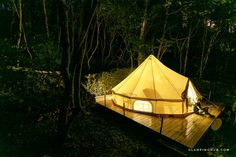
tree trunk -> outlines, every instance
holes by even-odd
[[[26,36],[23,25],[23,15],[22,4],[22,0],[18,0],[18,8],[14,0],[12,0],[12,3],[14,8],[19,20],[19,33],[17,41],[17,50],[19,50],[21,43],[22,38],[22,34],[23,34],[23,38],[25,43],[26,49],[27,52],[30,58],[31,59],[32,59],[32,55],[29,50],[28,44]]]
[[[50,37],[49,30],[48,22],[48,18],[46,4],[46,0],[42,0],[43,5],[44,17],[45,23],[45,27],[47,39],[51,38]]]
[[[199,79],[201,79],[203,75],[203,66],[204,62],[203,64],[204,60],[204,55],[206,43],[207,32],[207,28],[205,28],[204,31],[202,42],[202,49],[201,58],[199,70]]]
[[[216,32],[212,35],[212,36],[209,42],[208,49],[207,47],[207,52],[204,59],[203,70],[205,70],[209,57],[210,54],[213,46],[215,42],[215,41],[217,38],[220,32],[220,30]]]
[[[199,78],[201,79],[203,75],[203,73],[206,68],[206,66],[208,62],[209,55],[211,54],[211,50],[220,32],[220,30],[218,30],[215,32],[213,34],[210,39],[209,43],[208,44],[207,51],[206,48],[207,39],[208,33],[207,34],[207,29],[206,27],[204,32],[202,44],[203,44],[202,47],[201,60],[199,70]]]
[[[22,0],[18,0],[18,11],[19,25],[18,24],[19,28],[19,33],[17,43],[17,49],[21,48],[20,47],[20,45],[22,37],[23,24],[22,21],[23,20],[22,17]]]
[[[63,102],[60,107],[58,123],[58,131],[57,133],[59,142],[64,143],[66,139],[67,134],[74,119],[79,113],[85,113],[82,105],[81,98],[81,79],[85,56],[88,52],[89,46],[88,41],[91,37],[89,36],[89,32],[91,29],[92,23],[95,13],[94,9],[90,20],[88,25],[87,23],[85,27],[83,23],[79,23],[79,27],[76,23],[80,20],[74,21],[76,17],[81,16],[82,12],[76,12],[74,9],[72,4],[66,3],[66,0],[60,0],[59,7],[60,8],[59,13],[59,18],[61,30],[60,46],[62,50],[61,73],[63,78],[65,91],[64,94],[65,98]]]
[[[108,55],[105,57],[104,62],[106,64],[108,60],[111,55],[112,51],[112,45],[114,41],[116,36],[116,32],[111,34],[113,35],[112,36],[109,44],[109,48]]]
[[[185,45],[187,40],[187,38],[182,38],[184,39],[178,39],[177,38],[176,43],[179,53],[179,72],[182,73],[183,71],[183,57],[184,53],[183,55]]]
[[[188,56],[190,43],[191,35],[191,28],[189,28],[189,31],[187,39],[186,47],[185,50],[186,48],[185,53],[184,62],[183,69],[183,73],[185,76],[187,67],[188,60]]]
[[[143,61],[145,56],[144,55],[142,51],[143,51],[143,45],[144,47],[143,43],[144,44],[145,33],[147,22],[148,15],[147,12],[149,0],[145,0],[145,5],[144,3],[145,7],[144,14],[142,24],[141,22],[140,34],[139,38],[142,44],[139,46],[138,57],[138,65],[140,65]]]
[[[61,29],[62,27],[60,25],[60,16],[59,9],[60,11],[59,6],[57,6],[57,18],[56,16],[57,24],[57,49],[59,50],[60,49],[61,37]]]
[[[62,55],[61,68],[61,72],[64,84],[64,97],[65,97],[64,101],[59,108],[60,112],[59,113],[57,138],[59,142],[63,144],[65,142],[67,135],[67,133],[71,124],[70,117],[73,112],[72,111],[72,101],[73,103],[72,96],[72,89],[73,91],[72,82],[72,78],[70,70],[71,57],[70,44],[69,23],[69,17],[67,7],[65,3],[66,2],[62,0],[62,2],[60,6],[60,22],[62,30],[60,43],[62,48]]]
[[[46,36],[49,43],[50,40],[50,35],[48,21],[48,17],[46,4],[46,0],[42,0],[43,5],[43,9],[44,15],[45,24]],[[49,44],[47,45],[48,57],[48,62],[51,62],[51,58],[52,54],[51,45]]]
[[[163,27],[163,30],[161,38],[159,41],[160,44],[158,50],[157,58],[160,59],[161,59],[161,58],[165,52],[166,50],[166,41],[165,40],[166,30],[168,18],[168,8],[166,8],[165,19]]]

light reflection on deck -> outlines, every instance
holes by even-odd
[[[222,110],[222,108],[218,108],[213,106],[211,106],[209,110],[210,114],[214,115],[216,117],[214,118],[210,118],[205,116],[199,115],[194,113],[182,118],[172,117],[165,117],[163,120],[162,134],[170,139],[175,141],[189,148],[194,148],[198,142],[208,129],[216,118],[218,117]],[[144,126],[149,128],[158,133],[160,133],[161,121],[161,120],[160,116],[156,115],[151,115],[139,113],[127,110],[122,110],[124,109],[114,104],[111,100],[111,96],[107,94],[105,102],[104,100],[105,96],[97,96],[96,98],[96,102],[101,105],[122,115]]]

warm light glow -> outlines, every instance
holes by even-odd
[[[134,102],[134,110],[138,111],[151,112],[152,112],[152,107],[151,103],[147,101],[137,100]]]
[[[197,96],[193,87],[191,83],[189,83],[188,91],[187,96],[190,104],[193,104],[197,103],[198,99],[197,101]]]

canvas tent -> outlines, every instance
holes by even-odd
[[[145,112],[157,114],[184,114],[193,111],[193,104],[197,102],[197,100],[202,98],[201,94],[197,90],[191,81],[186,77],[170,69],[163,64],[156,58],[151,54],[142,64],[135,69],[132,73],[116,86],[112,90],[112,99],[115,104],[127,109],[141,112]]]

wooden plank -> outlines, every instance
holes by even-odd
[[[125,114],[125,118],[126,117],[130,119],[132,119],[136,116],[138,115],[132,112],[127,111]]]
[[[204,118],[201,123],[198,124],[198,126],[195,131],[191,132],[192,133],[188,135],[187,138],[184,138],[186,139],[181,142],[183,143],[190,148],[193,148],[200,139],[203,134],[208,128],[209,127],[206,127],[210,125],[204,123],[208,121],[208,119],[206,118]]]
[[[135,121],[139,121],[144,118],[143,117],[141,114],[137,114],[136,116],[131,119]]]
[[[197,134],[202,127],[202,123],[205,118],[203,116],[197,115],[195,116],[194,117],[194,121],[192,121],[192,125],[190,125],[187,129],[187,134],[182,134],[178,137],[175,140],[187,146],[191,146],[193,145],[196,144],[192,142],[193,137],[194,138],[198,140],[199,140],[199,136],[197,136]],[[189,147],[191,148],[193,147]]]
[[[141,124],[147,127],[149,127],[151,125],[152,121],[153,120],[149,117],[145,116],[141,116],[137,119],[134,120]]]
[[[165,135],[169,137],[172,139],[176,139],[177,136],[179,136],[179,134],[185,130],[184,125],[185,122],[183,118],[179,119],[178,120],[178,121],[174,123],[171,127],[170,131]]]
[[[201,138],[208,129],[214,120],[214,119],[205,118],[201,124],[199,124],[203,127],[200,127],[200,128],[196,134],[194,135],[197,136],[199,140],[195,139],[194,137],[190,140],[188,145],[192,147],[190,148],[193,148]]]
[[[191,127],[190,131],[185,138],[182,138],[182,143],[184,143],[188,144],[192,139],[193,138],[197,138],[198,140],[198,136],[195,135],[199,132],[199,128],[200,130],[202,126],[201,123],[205,120],[203,118],[199,118],[198,121],[196,121],[194,125]]]
[[[163,126],[162,134],[166,136],[167,136],[168,133],[173,130],[176,130],[176,123],[179,123],[179,118],[167,118],[169,119],[164,119]]]
[[[204,134],[208,129],[213,122],[215,118],[211,118],[202,116],[202,117],[199,121],[198,119],[197,129],[195,126],[195,130],[193,129],[194,127],[191,128],[191,131],[189,131],[191,134],[184,138],[180,136],[180,138],[176,139],[178,141],[186,145],[191,148],[193,148],[198,142],[202,137]],[[219,108],[220,109],[215,108],[211,107],[213,108],[210,108],[209,113],[215,116],[216,118],[220,114],[222,110]]]
[[[150,128],[151,125],[153,125],[153,123],[157,123],[155,122],[159,119],[153,116],[149,116],[149,115],[146,117],[149,123],[149,124],[146,126]],[[157,131],[158,133],[158,130],[154,130]]]
[[[174,140],[179,141],[177,142],[181,142],[187,138],[189,137],[187,136],[189,136],[191,132],[193,132],[197,130],[196,125],[197,127],[198,123],[197,121],[201,120],[200,119],[199,117],[193,117],[191,121],[188,121],[187,119],[187,123],[185,127],[185,131],[184,129],[179,135],[174,138]]]
[[[168,117],[163,119],[163,126],[162,135],[166,136],[172,140],[176,141],[189,148],[193,148],[195,146],[205,133],[213,122],[215,118],[210,118],[202,115],[194,114],[194,113],[184,118]],[[160,132],[161,120],[160,116],[150,115],[145,114],[129,111],[130,110],[125,110],[125,115],[123,108],[116,105],[112,102],[109,95],[107,95],[106,98],[106,106],[104,103],[104,96],[102,96],[96,97],[96,102],[101,105],[118,113],[136,122],[157,132],[158,133]],[[216,118],[221,113],[222,109],[211,106],[209,109],[209,113],[215,116]]]
[[[175,122],[173,118],[164,118],[163,121],[163,126],[162,131],[163,133],[170,129],[173,123],[174,125]],[[176,118],[175,120],[177,121]]]
[[[191,148],[193,148],[204,134],[208,129],[214,120],[213,118],[210,118],[202,116],[202,119],[199,120],[197,126],[195,130],[192,130],[188,136],[183,139],[185,140],[181,141],[181,142],[186,145],[190,147]]]
[[[151,129],[159,133],[160,133],[161,119],[162,118],[156,117],[155,117],[153,121],[152,120],[152,124],[148,127]]]
[[[181,135],[180,133],[180,138],[183,134],[184,136],[184,137],[188,135],[190,134],[188,133],[192,133],[190,132],[196,130],[195,126],[199,123],[197,122],[201,122],[199,121],[202,120],[200,115],[192,114],[193,115],[189,116],[191,118],[186,118],[185,120],[187,121],[183,124],[187,125],[185,126],[186,130],[184,130],[184,133],[183,131]]]

